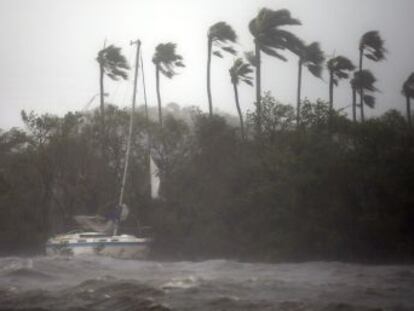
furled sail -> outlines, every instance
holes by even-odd
[[[151,198],[156,199],[154,198],[159,198],[160,179],[159,174],[159,170],[151,155],[150,156],[150,180],[151,194]]]
[[[98,216],[90,216],[80,215],[74,216],[74,219],[82,229],[94,231],[107,234],[111,233],[115,227],[115,225],[121,221],[124,221],[128,218],[129,210],[126,204],[122,204],[122,206],[114,209],[105,217],[97,215]]]
[[[106,219],[105,217],[99,216],[93,216],[77,215],[79,216],[74,216],[74,219],[83,230],[89,230],[101,233],[110,234],[112,231],[114,226],[114,222],[111,220]]]

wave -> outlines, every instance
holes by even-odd
[[[122,311],[137,310],[166,311],[172,309],[161,303],[157,302],[157,298],[165,294],[160,290],[132,281],[107,279],[101,280],[87,280],[76,286],[55,292],[43,290],[32,290],[20,292],[12,289],[4,290],[0,290],[0,310],[39,310],[50,311],[54,310],[58,311],[75,310],[117,310]]]
[[[340,311],[392,310],[414,310],[414,266],[375,266],[329,262],[288,263],[278,264],[244,263],[228,260],[212,260],[196,262],[164,262],[125,260],[93,256],[91,257],[44,257],[22,258],[14,257],[0,258],[0,310],[85,310],[258,310],[277,310],[296,311],[309,310]]]

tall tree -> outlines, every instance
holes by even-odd
[[[233,43],[237,41],[237,36],[235,32],[231,26],[224,22],[218,22],[211,26],[209,29],[207,37],[208,37],[208,44],[207,67],[207,91],[209,107],[209,113],[211,117],[213,113],[213,108],[211,90],[211,58],[212,54],[218,57],[222,58],[223,56],[222,52],[226,52],[236,56],[236,50],[228,43]],[[213,47],[217,49],[213,51]]]
[[[262,8],[254,19],[249,22],[249,29],[254,38],[256,63],[256,99],[258,122],[258,127],[260,130],[261,116],[261,52],[277,58],[284,61],[287,61],[286,57],[280,54],[280,50],[284,50],[291,47],[298,40],[294,34],[282,28],[283,26],[297,25],[301,25],[301,22],[297,19],[291,17],[291,12],[285,9],[275,11],[267,8]]]
[[[411,73],[411,74],[404,83],[402,91],[404,96],[406,97],[407,121],[410,128],[412,127],[411,105],[410,100],[410,99],[414,97],[414,73]]]
[[[121,48],[115,46],[111,45],[99,51],[96,59],[99,65],[99,70],[100,74],[99,78],[100,92],[100,110],[102,125],[102,132],[105,126],[104,109],[104,98],[105,94],[104,89],[104,77],[105,75],[114,80],[124,79],[124,80],[128,79],[128,73],[129,67],[128,63],[126,59],[121,53]]]
[[[365,57],[372,61],[377,62],[381,61],[385,59],[386,50],[384,46],[384,41],[381,37],[378,31],[368,31],[361,37],[359,45],[359,71],[361,72],[363,69],[363,58]],[[361,122],[363,122],[365,117],[363,111],[363,102],[365,101],[364,96],[364,90],[360,88],[359,92],[360,98],[360,103],[362,115],[360,116],[362,117]]]
[[[229,70],[230,75],[233,86],[235,98],[236,107],[239,115],[241,132],[242,139],[245,139],[245,135],[243,117],[240,106],[238,92],[238,85],[240,81],[245,83],[251,86],[253,85],[252,78],[249,74],[253,72],[252,68],[249,64],[244,62],[242,58],[237,58],[234,62],[232,66]]]
[[[303,65],[307,68],[312,75],[318,78],[321,78],[323,67],[323,63],[325,59],[324,55],[322,51],[318,42],[314,42],[308,45],[307,45],[300,40],[298,40],[292,50],[299,58],[298,63],[298,73],[297,96],[297,126],[300,126],[301,98],[302,72]]]
[[[154,55],[152,59],[156,69],[156,85],[158,105],[158,109],[160,126],[162,127],[163,123],[162,116],[162,105],[160,91],[160,72],[166,77],[170,79],[174,77],[177,73],[176,71],[176,67],[185,67],[182,56],[176,53],[176,43],[167,42],[169,43],[161,44],[157,45]]]
[[[329,126],[331,129],[332,123],[333,108],[334,86],[338,86],[340,79],[349,79],[349,73],[355,69],[355,67],[351,61],[347,58],[343,56],[337,56],[332,58],[327,62],[327,66],[329,73]]]
[[[364,70],[360,71],[354,72],[354,76],[351,82],[351,85],[360,96],[362,95],[362,103],[360,103],[360,107],[361,121],[364,121],[364,107],[365,105],[371,108],[375,108],[375,97],[370,94],[366,94],[366,92],[373,92],[377,91],[376,87],[374,86],[376,79],[370,70]]]

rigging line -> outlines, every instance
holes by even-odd
[[[151,143],[151,138],[149,126],[149,110],[147,98],[146,87],[145,80],[144,65],[142,53],[142,49],[141,52],[140,57],[141,63],[142,81],[144,100],[144,106],[145,114],[147,137],[147,148],[150,157],[152,142]]]
[[[132,136],[135,107],[136,105],[137,82],[138,78],[139,61],[140,47],[141,43],[138,39],[137,41],[131,43],[131,45],[135,44],[137,45],[136,50],[136,61],[135,65],[134,84],[134,88],[132,100],[132,104],[130,116],[129,131],[127,144],[127,148],[125,158],[124,170],[122,180],[119,202],[119,206],[123,205],[124,194],[127,176],[130,155]],[[116,229],[115,232],[116,234]]]

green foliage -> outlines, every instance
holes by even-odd
[[[328,130],[329,106],[324,101],[303,101],[301,128],[296,129],[294,107],[279,103],[268,93],[263,98],[263,126],[260,136],[248,135],[244,141],[224,118],[194,113],[191,125],[168,114],[163,127],[153,122],[147,124],[143,114],[137,113],[126,199],[131,211],[128,226],[134,226],[137,220],[152,227],[155,233],[154,256],[194,259],[212,257],[234,257],[253,260],[355,260],[368,259],[374,261],[412,259],[414,255],[413,209],[414,201],[411,186],[414,182],[414,137],[402,115],[394,110],[363,123],[353,123],[335,111],[332,118],[333,126]],[[72,216],[76,214],[105,214],[115,203],[118,195],[128,128],[128,112],[109,105],[106,113],[108,137],[107,144],[108,155],[105,162],[99,149],[99,116],[97,112],[86,114],[70,113],[62,118],[32,113],[22,113],[27,127],[26,131],[15,129],[0,133],[0,241],[3,253],[25,249],[40,250],[49,234],[70,230]],[[154,159],[161,170],[161,200],[151,200],[148,193],[147,130],[151,137],[151,147]],[[254,128],[256,114],[250,113],[246,124]]]

